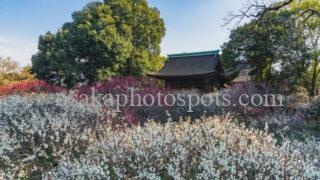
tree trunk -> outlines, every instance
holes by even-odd
[[[319,63],[318,63],[317,59],[315,59],[312,78],[312,82],[311,86],[312,84],[311,91],[311,96],[315,96],[316,95],[316,91],[317,81],[318,73],[317,71]]]

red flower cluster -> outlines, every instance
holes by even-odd
[[[12,83],[8,85],[0,87],[0,96],[3,96],[16,94],[20,94],[41,93],[53,93],[64,92],[65,90],[65,88],[61,87],[48,85],[46,82],[38,80],[27,80],[25,81]]]

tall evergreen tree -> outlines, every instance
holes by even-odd
[[[104,80],[112,76],[119,75],[142,75],[149,71],[153,71],[160,67],[163,60],[160,56],[160,44],[165,32],[164,22],[156,8],[149,7],[146,0],[106,0],[103,2],[95,2],[89,4],[81,10],[73,13],[73,22],[65,23],[62,27],[56,34],[49,32],[39,37],[38,53],[32,57],[32,68],[38,78],[42,79],[49,82],[64,84],[70,87],[79,82],[85,82],[90,83]]]

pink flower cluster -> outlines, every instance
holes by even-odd
[[[243,82],[241,83],[237,83],[233,84],[228,90],[227,89],[230,99],[232,105],[228,107],[231,112],[233,112],[244,113],[244,112],[249,115],[262,115],[266,114],[271,111],[272,111],[272,107],[256,106],[248,105],[250,106],[244,107],[239,103],[239,99],[241,98],[241,95],[245,94],[251,97],[256,94],[262,95],[271,93],[271,89],[265,84],[257,84],[253,82]]]
[[[161,102],[155,102],[153,107],[137,106],[128,106],[131,104],[139,104],[138,99],[131,96],[135,96],[137,95],[142,98],[149,95],[156,97],[159,92],[164,95],[168,94],[172,90],[164,88],[156,81],[152,79],[143,77],[133,77],[129,76],[127,77],[116,77],[108,81],[101,83],[96,83],[92,85],[86,85],[82,86],[78,85],[73,89],[76,90],[76,98],[80,100],[82,95],[92,96],[93,95],[104,95],[108,94],[113,95],[123,95],[127,97],[129,101],[126,105],[121,107],[121,111],[126,120],[128,124],[139,124],[141,121],[141,119],[145,119],[145,117],[140,117],[141,113],[147,109],[156,109],[164,113],[168,107],[163,106],[158,108],[156,104],[164,104],[164,99],[163,97],[158,100]],[[147,113],[151,116],[146,118],[152,119],[153,114]],[[131,94],[130,89],[134,89],[134,94]],[[120,104],[123,104],[123,102],[116,102]],[[124,99],[120,99],[120,101],[124,101]],[[93,94],[93,88],[95,93]]]

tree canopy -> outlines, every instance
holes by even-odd
[[[77,11],[72,14],[73,21],[64,24],[60,30],[54,34],[49,32],[39,37],[38,53],[33,56],[32,61],[32,68],[38,78],[50,83],[62,84],[70,87],[79,82],[91,83],[97,81],[102,81],[112,76],[127,75],[133,75],[137,76],[142,75],[149,71],[157,70],[161,66],[163,59],[160,55],[160,43],[165,34],[165,26],[158,9],[149,7],[146,0],[106,0],[103,2],[98,2],[90,3],[81,10]]]
[[[286,84],[289,89],[297,89],[302,86],[309,90],[311,95],[315,95],[319,73],[319,42],[320,38],[319,25],[320,16],[318,16],[320,11],[320,2],[316,0],[283,0],[268,5],[264,5],[259,1],[250,2],[244,9],[240,10],[240,14],[233,16],[232,20],[238,19],[240,23],[244,18],[248,18],[249,22],[238,26],[231,32],[229,41],[222,46],[222,61],[229,72],[235,77],[244,66],[251,68],[251,74],[256,81],[269,83]]]

